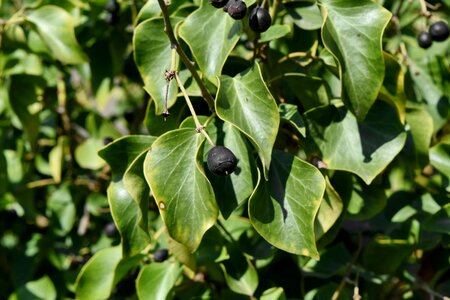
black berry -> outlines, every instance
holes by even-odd
[[[227,11],[228,13],[233,19],[238,20],[242,19],[245,17],[247,10],[247,8],[246,3],[240,0],[230,0],[230,2],[227,6]]]
[[[153,255],[153,261],[156,262],[161,262],[165,261],[168,257],[168,250],[166,249],[159,249],[155,251]]]
[[[432,44],[432,39],[430,33],[428,32],[422,31],[424,32],[419,33],[418,38],[418,45],[422,48],[426,49],[430,47]]]
[[[212,173],[216,175],[223,176],[229,175],[235,171],[237,164],[237,159],[230,149],[222,146],[215,146],[209,151],[207,160],[207,164],[208,168]]]
[[[120,7],[119,3],[115,0],[111,0],[106,4],[105,9],[106,11],[112,14],[117,14],[119,12],[120,8]]]
[[[430,26],[429,31],[431,37],[434,41],[438,41],[438,42],[446,40],[449,37],[450,33],[448,25],[444,22],[442,21],[438,21]]]
[[[117,228],[114,222],[109,222],[111,223],[106,224],[104,228],[104,232],[107,237],[113,237],[118,233]]]
[[[272,22],[271,17],[267,10],[265,8],[261,7],[258,5],[251,10],[249,14],[249,25],[252,30],[256,32],[264,32],[270,27]]]
[[[212,4],[211,5],[217,8],[221,8],[225,6],[227,4],[228,0],[210,0],[208,1]]]

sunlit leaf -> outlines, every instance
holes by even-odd
[[[370,0],[320,0],[319,4],[324,20],[322,27],[322,38],[325,45],[339,62],[342,85],[342,97],[347,106],[360,120],[364,119],[370,108],[375,101],[384,78],[384,71],[383,56],[381,40],[384,30],[391,17],[391,13],[380,5]]]
[[[63,63],[72,64],[84,63],[87,59],[76,39],[74,29],[75,25],[71,15],[66,11],[58,6],[50,5],[46,5],[31,11],[27,16],[27,20],[31,22],[36,26],[39,33],[42,38],[51,51],[52,55]]]
[[[202,154],[200,150],[205,137],[192,129],[178,129],[167,133],[161,136],[154,142],[145,159],[144,168],[145,177],[150,187],[170,236],[187,247],[192,251],[196,249],[200,243],[203,235],[215,222],[218,214],[218,208],[216,204],[212,187],[204,173],[203,166],[199,158]]]
[[[325,180],[316,168],[294,156],[275,150],[272,156],[272,161],[267,182],[260,178],[256,189],[249,200],[249,211],[250,221],[261,236],[278,248],[293,253],[311,257],[318,259],[319,255],[316,248],[314,232],[314,220],[320,205],[325,189]]]
[[[263,164],[265,177],[267,177],[268,169],[270,164],[272,148],[277,134],[280,120],[277,106],[274,99],[268,90],[261,76],[259,67],[256,63],[251,69],[248,69],[232,78],[227,76],[221,76],[219,88],[216,99],[216,112],[219,117],[224,120],[231,123],[235,126],[248,137],[255,147]]]

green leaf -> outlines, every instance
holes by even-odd
[[[384,30],[391,17],[391,13],[375,2],[368,0],[320,0],[319,5],[322,11],[324,22],[322,26],[322,38],[326,47],[335,57],[339,61],[342,86],[342,97],[346,105],[360,120],[364,119],[370,108],[375,101],[383,81],[384,75],[384,68],[382,46],[381,41]]]
[[[104,145],[102,139],[94,138],[89,138],[84,142],[78,145],[75,150],[75,159],[78,164],[83,168],[94,170],[98,169],[105,165],[104,162],[98,154],[98,152]]]
[[[179,34],[189,46],[195,59],[204,75],[210,79],[219,76],[227,58],[238,41],[241,33],[241,23],[234,20],[227,14],[222,11],[222,9],[217,9],[208,3],[208,0],[203,0],[200,8],[187,17],[179,29]]]
[[[133,44],[135,61],[144,83],[144,88],[150,95],[155,105],[155,111],[159,116],[164,110],[167,88],[167,83],[164,75],[167,70],[171,70],[172,62],[172,50],[170,42],[166,34],[164,34],[164,21],[161,17],[145,21],[138,25],[134,31]],[[171,80],[169,86],[167,102],[169,108],[175,103],[177,97],[178,87],[175,80]],[[174,27],[182,19],[174,17],[171,22]],[[176,69],[178,70],[179,55],[175,56],[175,60]]]
[[[450,203],[444,206],[437,212],[425,220],[424,225],[424,229],[431,231],[440,233],[445,234],[450,234]]]
[[[426,70],[411,62],[410,64],[408,73],[413,84],[412,88],[415,92],[415,97],[410,97],[420,103],[425,103],[427,110],[433,119],[433,133],[438,132],[447,122],[450,110],[449,99],[445,92],[438,87]],[[409,87],[410,86],[406,86],[405,90]]]
[[[320,261],[314,260],[308,260],[305,265],[302,266],[302,270],[306,276],[310,277],[309,276],[321,278],[329,278],[341,272],[345,271],[346,267],[350,263],[352,258],[350,254],[346,248],[344,244],[340,243],[336,245],[320,251]]]
[[[225,279],[228,286],[231,290],[237,293],[252,296],[258,286],[259,281],[258,278],[258,274],[255,268],[248,258],[243,255],[235,246],[229,245],[231,246],[227,247],[230,258],[220,263],[221,268],[224,273]]]
[[[285,36],[291,32],[291,27],[287,25],[280,25],[277,24],[270,26],[268,30],[262,33],[259,42],[262,43],[268,42],[277,39],[281,38]]]
[[[216,221],[218,214],[218,208],[216,204],[212,187],[204,173],[203,166],[200,162],[201,153],[200,149],[204,140],[204,136],[193,129],[178,129],[167,133],[159,137],[153,144],[147,155],[144,165],[144,173],[152,192],[170,236],[193,251],[198,247],[204,234]]]
[[[358,175],[368,184],[389,164],[402,149],[406,139],[406,134],[394,108],[382,101],[377,101],[363,122],[358,122],[353,114],[343,107],[337,108],[333,106],[321,107],[307,112],[305,116],[310,137],[318,149],[322,159],[329,169],[349,171]]]
[[[260,300],[286,300],[286,297],[283,288],[279,287],[278,288],[274,287],[269,289],[268,289],[263,292],[260,298]]]
[[[51,51],[55,58],[66,64],[78,64],[87,61],[87,57],[86,56],[77,42],[75,35],[74,27],[75,25],[71,15],[68,12],[61,8],[53,5],[46,5],[31,11],[27,16],[27,20],[31,22],[36,26],[39,33],[42,38]]]
[[[120,245],[115,247],[106,248],[96,253],[83,267],[78,275],[75,286],[75,293],[77,299],[95,300],[108,299],[114,286],[113,286],[115,275],[115,271],[122,257],[122,253]]]
[[[144,163],[146,155],[146,151],[144,151],[136,158],[126,171],[124,175],[123,180],[124,186],[130,195],[137,204],[139,206],[140,212],[138,219],[139,226],[146,232],[148,231],[148,220],[147,215],[149,204],[149,200],[150,190],[144,176]]]
[[[326,188],[325,193],[315,220],[315,225],[314,229],[315,233],[316,241],[320,238],[327,232],[331,229],[342,213],[343,209],[343,203],[341,198],[329,181],[328,177],[325,177],[326,181]]]
[[[406,113],[406,120],[409,126],[413,141],[414,145],[416,159],[419,164],[422,168],[429,163],[429,148],[433,134],[433,119],[427,111],[422,107],[418,107],[416,108],[407,108]]]
[[[73,201],[72,196],[68,187],[64,185],[58,189],[54,191],[48,199],[47,204],[47,208],[52,216],[51,221],[55,223],[52,227],[59,235],[63,236],[71,231],[76,219],[76,208]]]
[[[450,143],[445,141],[442,141],[431,148],[429,153],[430,161],[432,165],[449,179],[450,179]]]
[[[32,281],[28,282],[23,286],[19,287],[14,295],[16,298],[11,297],[8,299],[19,299],[19,300],[23,299],[48,300],[52,300],[57,298],[57,294],[56,289],[51,279],[46,275],[39,279]]]
[[[378,237],[366,246],[363,253],[363,265],[370,271],[381,274],[391,274],[396,271],[412,252],[414,249],[414,245],[409,244],[406,240],[396,240],[383,237]]]
[[[256,189],[249,200],[249,213],[250,221],[261,236],[274,246],[288,252],[318,259],[319,255],[316,249],[314,231],[314,220],[319,208],[325,189],[325,180],[319,171],[311,165],[295,157],[281,151],[275,150],[272,156],[272,160],[267,183],[260,178]]]
[[[206,173],[213,187],[216,199],[223,217],[227,219],[234,210],[242,205],[248,198],[253,191],[255,183],[253,172],[256,168],[253,155],[251,153],[248,143],[237,128],[230,123],[221,120],[217,118],[207,126],[206,130],[211,139],[215,144],[224,146],[228,148],[234,153],[238,160],[237,170],[228,176],[216,176],[206,169]],[[195,124],[192,118],[187,118],[181,125],[181,127],[195,129]],[[212,146],[205,143],[204,150],[204,157],[203,159],[206,163],[207,155]]]
[[[301,136],[305,137],[306,135],[306,130],[304,122],[302,117],[298,111],[297,106],[295,105],[290,104],[286,103],[282,103],[279,107],[280,116],[281,120],[287,122],[301,134]]]
[[[138,253],[146,247],[150,241],[150,238],[147,232],[142,229],[139,225],[139,221],[143,219],[141,208],[133,199],[124,186],[123,180],[118,180],[120,181],[111,182],[107,190],[107,194],[112,216],[117,227],[122,237],[121,242],[124,257],[132,256]]]
[[[139,299],[142,300],[146,299],[151,300],[165,300],[175,284],[177,279],[181,272],[181,268],[177,263],[167,262],[158,263],[147,265],[142,268],[136,280],[136,291]]]
[[[231,123],[235,126],[248,137],[255,147],[264,166],[264,175],[267,179],[268,170],[270,165],[272,149],[277,135],[280,119],[277,106],[273,97],[270,93],[265,84],[261,75],[259,66],[256,63],[252,68],[248,69],[232,78],[227,76],[221,76],[215,104],[217,115],[223,120]]]
[[[378,187],[374,184],[370,185],[366,185],[355,178],[353,178],[353,184],[349,201],[347,209],[348,215],[347,215],[350,219],[365,220],[369,219],[374,216],[381,211],[382,211],[386,204],[387,198],[385,192],[382,188]]]
[[[298,3],[302,6],[298,7],[293,7],[287,6],[287,10],[289,15],[293,18],[294,23],[299,27],[305,30],[316,30],[320,28],[322,24],[322,17],[318,5],[315,3],[299,2],[295,3],[296,4]]]
[[[137,135],[129,135],[113,141],[103,148],[98,152],[99,156],[103,158],[110,166],[112,170],[113,177],[117,178],[121,178],[127,169],[140,154],[145,151],[148,150],[156,138],[151,136]]]

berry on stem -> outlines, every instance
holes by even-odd
[[[235,171],[237,164],[237,159],[231,150],[223,146],[215,146],[208,152],[207,165],[209,170],[214,174],[220,176],[225,176],[229,175]]]
[[[443,41],[444,41],[449,37],[450,33],[450,31],[448,25],[443,21],[438,21],[430,26],[429,32],[433,40],[438,42]]]
[[[163,248],[155,251],[153,255],[153,261],[156,262],[161,262],[165,261],[168,257],[168,250],[164,248]]]
[[[247,10],[247,6],[246,6],[245,2],[244,2],[240,0],[228,0],[230,1],[227,6],[227,11],[230,16],[234,19],[236,20],[240,20],[244,18],[246,14]]]
[[[265,32],[270,27],[272,22],[271,17],[267,10],[260,6],[258,5],[252,9],[249,14],[249,25],[252,30],[256,32]]]
[[[432,40],[431,36],[429,32],[424,31],[420,33],[419,32],[418,39],[418,45],[422,48],[426,49],[430,47],[432,44]]]

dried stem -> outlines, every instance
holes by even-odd
[[[203,97],[208,104],[211,111],[214,111],[214,100],[197,72],[193,61],[192,63],[183,50],[179,45],[174,33],[173,28],[171,24],[169,15],[166,4],[165,4],[164,0],[158,0],[159,5],[161,9],[163,15],[165,27],[164,30],[170,41],[172,48],[176,50],[181,60],[187,68],[191,73],[194,79],[198,85],[201,91]]]
[[[202,125],[199,120],[197,116],[193,106],[181,80],[179,77],[178,73],[175,73],[175,77],[184,97],[188,106],[195,123],[196,127],[196,131],[203,134],[206,138],[210,145],[213,146],[215,145],[213,141],[211,140],[209,136],[205,130],[205,126]]]

